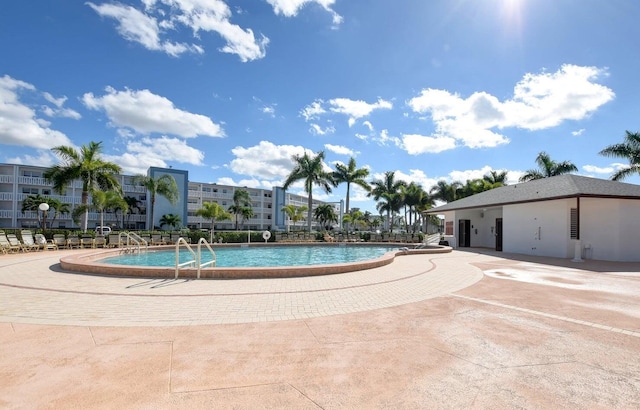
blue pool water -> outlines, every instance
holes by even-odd
[[[216,254],[216,267],[261,267],[284,266],[302,266],[341,263],[357,262],[377,258],[390,251],[399,248],[384,246],[311,246],[285,246],[230,248],[220,248],[214,249]],[[99,260],[103,263],[125,265],[175,267],[175,250],[168,251],[152,251],[134,254],[120,255]],[[180,252],[180,262],[185,262],[193,259],[192,255],[185,249]],[[203,248],[202,259],[203,263],[211,260],[211,253]]]

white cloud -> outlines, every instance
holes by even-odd
[[[363,134],[357,133],[356,132],[355,137],[363,141],[368,142],[369,136]]]
[[[480,169],[470,170],[463,170],[461,171],[457,170],[451,171],[448,175],[451,181],[458,181],[464,183],[468,180],[481,179],[493,169],[493,168],[487,165]]]
[[[272,118],[275,117],[275,105],[266,105],[262,107],[261,110],[263,113],[268,115],[272,117]]]
[[[145,173],[148,168],[152,166],[161,167],[168,167],[167,161],[191,164],[194,165],[203,165],[204,153],[201,151],[187,145],[185,140],[163,136],[159,138],[145,137],[138,141],[133,140],[126,143],[126,152],[121,155],[104,155],[105,158],[118,164],[127,172],[136,174]]]
[[[585,131],[584,127],[583,129],[580,129],[576,131],[572,131],[571,134],[574,136],[578,136],[582,135]]]
[[[36,166],[45,167],[49,167],[59,162],[58,158],[57,158],[49,151],[38,150],[37,155],[38,156],[26,155],[22,157],[12,157],[5,160],[7,163],[16,164],[32,165]]]
[[[328,144],[323,145],[327,150],[340,155],[352,156],[353,157],[357,155],[357,153],[350,149],[344,146]]]
[[[301,110],[300,114],[304,117],[306,121],[317,120],[319,116],[330,112],[347,115],[349,127],[352,127],[358,119],[368,116],[375,110],[388,109],[394,108],[391,102],[379,98],[377,102],[373,103],[368,103],[361,100],[353,100],[345,98],[336,98],[330,100],[326,103],[327,109],[323,106],[325,103],[322,99],[318,99]],[[362,123],[372,131],[373,127],[369,121]]]
[[[613,166],[605,167],[600,167],[592,165],[585,165],[581,167],[586,171],[586,172],[598,174],[611,174],[615,171]]]
[[[19,92],[32,92],[36,90],[33,85],[10,77],[6,75],[0,78],[0,143],[4,144],[25,146],[37,148],[46,149],[61,145],[73,146],[69,139],[64,133],[50,128],[50,122],[37,117],[35,111],[20,100]]]
[[[111,87],[107,87],[105,96],[97,97],[90,93],[84,94],[83,101],[88,108],[95,110],[104,110],[112,124],[118,127],[126,127],[134,130],[139,133],[146,134],[155,132],[172,134],[187,138],[200,135],[216,137],[224,137],[224,131],[208,117],[203,115],[190,113],[177,108],[169,99],[152,93],[148,90],[131,90],[117,91]]]
[[[335,0],[266,0],[273,8],[276,15],[282,14],[287,17],[292,17],[297,16],[298,12],[306,5],[315,3],[319,5],[332,15],[332,20],[334,29],[343,22],[343,18],[330,7],[335,3]]]
[[[373,132],[374,130],[374,128],[371,122],[369,121],[364,121],[362,124],[368,128],[370,132]]]
[[[397,137],[391,136],[389,134],[387,129],[383,129],[378,137],[374,137],[373,140],[379,144],[377,145],[385,146],[389,146],[387,145],[392,144],[399,147],[403,147],[403,143],[401,139]]]
[[[335,133],[335,127],[331,126],[325,127],[327,128],[322,128],[320,125],[313,123],[311,124],[310,125],[310,131],[312,134],[321,136]]]
[[[593,67],[583,67],[572,65],[564,65],[554,73],[528,74],[514,87],[514,94],[512,99],[501,101],[486,92],[476,92],[466,99],[445,90],[423,89],[420,95],[409,100],[406,104],[415,112],[421,114],[429,114],[436,127],[436,137],[448,137],[461,141],[463,145],[473,148],[492,147],[509,142],[508,138],[494,130],[512,127],[530,130],[538,130],[553,127],[567,120],[579,120],[587,117],[602,105],[612,100],[615,96],[612,90],[594,81],[607,75],[606,70]]]
[[[77,112],[71,109],[63,107],[63,106],[67,99],[67,97],[65,96],[58,98],[53,97],[50,93],[44,91],[43,95],[46,100],[54,105],[56,108],[48,107],[50,106],[43,106],[42,110],[44,114],[50,117],[62,117],[75,119],[77,120],[81,118],[81,115]]]
[[[318,99],[312,103],[301,110],[300,113],[305,119],[307,121],[318,118],[322,114],[326,113],[326,110],[322,106],[324,100]]]
[[[303,155],[305,151],[312,153],[301,146],[283,145],[276,145],[268,141],[262,141],[257,145],[247,148],[239,146],[231,150],[235,157],[229,164],[231,170],[238,174],[252,176],[258,178],[270,180],[285,180],[293,168],[292,156],[297,155]]]
[[[371,104],[361,100],[353,100],[345,98],[337,98],[329,100],[330,110],[333,112],[343,114],[349,116],[348,122],[350,127],[354,124],[357,119],[370,115],[374,110],[387,109],[393,109],[393,106],[391,102],[380,99],[376,102]]]
[[[447,150],[454,149],[456,146],[456,141],[453,137],[439,136],[435,136],[433,137],[414,134],[405,134],[402,138],[402,145],[409,155],[416,155],[426,153],[438,153]]]
[[[109,17],[118,21],[117,30],[122,37],[129,41],[136,42],[148,49],[162,51],[172,56],[178,56],[186,52],[201,54],[205,51],[200,45],[171,42],[163,39],[169,30],[177,30],[178,23],[191,29],[196,39],[200,31],[217,33],[224,39],[225,45],[218,50],[222,52],[235,54],[244,62],[263,58],[266,53],[265,49],[270,40],[264,36],[257,40],[251,29],[244,29],[230,22],[232,12],[225,2],[221,0],[210,0],[206,1],[192,0],[143,0],[144,6],[143,12],[135,8],[117,3],[107,3],[100,5],[86,3],[95,11],[103,17]]]
[[[410,169],[408,174],[400,170],[396,170],[394,176],[396,180],[400,180],[409,183],[413,182],[422,186],[426,190],[437,183],[437,179],[428,177],[423,170],[415,169]],[[378,180],[384,180],[384,173],[377,173],[372,175],[373,179]]]
[[[258,188],[269,189],[274,186],[272,181],[263,180],[259,180],[256,178],[246,179],[242,179],[236,182],[233,178],[227,177],[220,177],[216,182],[217,184],[235,186],[253,188]]]

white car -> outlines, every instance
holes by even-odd
[[[107,226],[98,226],[95,228],[95,232],[99,235],[107,235],[111,233],[111,228]]]

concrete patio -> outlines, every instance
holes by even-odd
[[[114,408],[325,409],[519,408],[640,409],[640,264],[587,261],[581,264],[559,259],[525,257],[474,249],[447,254],[402,256],[386,267],[324,277],[254,280],[170,280],[90,276],[62,272],[57,264],[59,257],[82,250],[56,251],[0,256],[0,408],[110,409]]]

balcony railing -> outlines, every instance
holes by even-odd
[[[51,183],[46,181],[46,179],[39,177],[26,177],[22,176],[24,177],[18,177],[18,183],[21,184],[29,185],[46,186],[52,186],[52,184]]]
[[[0,175],[0,183],[13,183],[14,181],[14,176],[12,175]]]

